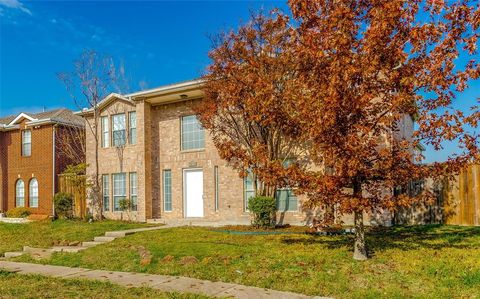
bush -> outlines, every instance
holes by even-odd
[[[58,218],[68,219],[73,218],[73,195],[69,193],[60,192],[56,194],[55,194],[54,198],[55,214]]]
[[[130,199],[126,198],[122,198],[124,199],[120,199],[119,203],[119,207],[123,212],[130,211],[131,211],[133,207],[133,203]]]
[[[249,199],[248,204],[248,209],[253,215],[252,225],[256,227],[260,227],[264,228],[269,227],[275,227],[275,221],[276,203],[275,199],[271,197],[261,196],[257,196]]]
[[[25,207],[17,207],[12,209],[11,209],[6,212],[6,216],[10,218],[24,218],[28,217],[31,213],[31,211],[29,208]]]

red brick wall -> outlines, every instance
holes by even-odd
[[[20,130],[15,130],[4,132],[6,138],[2,138],[6,144],[6,159],[7,167],[6,176],[7,188],[7,205],[5,211],[15,207],[15,186],[18,179],[23,179],[25,186],[25,206],[29,207],[29,185],[30,181],[33,177],[37,178],[39,190],[38,208],[33,208],[33,213],[44,214],[51,215],[53,192],[52,186],[53,174],[53,143],[52,141],[53,129],[52,125],[46,125],[38,127],[30,127],[32,134],[32,146],[31,156],[25,157],[21,156],[21,132],[26,128],[24,120],[20,125]]]

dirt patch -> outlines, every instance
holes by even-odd
[[[142,266],[146,266],[151,264],[152,259],[152,255],[149,250],[148,250],[143,246],[139,246],[137,250],[140,257],[140,263]]]
[[[186,256],[181,258],[179,263],[184,266],[189,265],[197,264],[198,263],[198,259],[196,257],[192,256]]]

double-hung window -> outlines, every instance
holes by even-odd
[[[244,195],[245,207],[245,211],[248,211],[248,202],[250,198],[255,196],[255,191],[253,177],[253,175],[250,171],[247,176],[244,179]]]
[[[37,208],[38,206],[38,198],[39,194],[38,189],[38,182],[36,178],[32,178],[30,181],[29,186],[29,206],[33,208]]]
[[[277,211],[297,211],[298,209],[298,201],[291,188],[280,188],[282,189],[277,189],[276,194]]]
[[[195,115],[186,116],[182,117],[181,122],[181,149],[184,150],[202,149],[205,147],[205,143],[204,130],[199,121]]]
[[[22,133],[22,156],[31,156],[31,130],[23,130]]]
[[[110,211],[110,193],[109,175],[102,175],[103,195],[103,211]]]
[[[133,211],[137,211],[137,173],[133,172],[129,174],[130,178],[130,191],[131,209]]]
[[[24,181],[20,179],[16,182],[15,205],[17,207],[24,207],[25,205],[25,188]]]
[[[164,211],[168,212],[173,210],[172,209],[172,182],[171,171],[170,169],[167,169],[163,170],[163,189],[164,207]]]
[[[126,174],[124,173],[116,173],[118,174],[113,174],[113,193],[114,211],[121,211],[120,204],[121,200],[126,198]]]
[[[116,114],[118,115],[113,115],[112,119],[113,127],[113,146],[121,146],[125,145],[126,141],[126,118],[125,114]]]
[[[105,148],[109,147],[109,140],[110,142],[109,133],[109,120],[108,116],[104,116],[102,117],[101,118],[101,131],[102,129],[101,142],[102,148]]]
[[[136,142],[137,133],[136,132],[136,112],[130,112],[129,115],[129,143],[131,144],[135,144]]]

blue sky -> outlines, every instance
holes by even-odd
[[[62,82],[57,79],[56,73],[71,71],[73,62],[84,49],[94,49],[100,52],[109,54],[124,64],[131,91],[149,88],[195,78],[201,75],[209,61],[207,55],[211,45],[208,36],[223,30],[237,27],[240,22],[248,19],[250,10],[262,8],[269,10],[275,7],[287,9],[285,1],[150,1],[146,2],[104,1],[100,2],[92,1],[50,1],[0,0],[0,116],[15,114],[23,111],[32,112],[61,107],[77,108],[69,96]],[[447,153],[456,151],[456,144],[449,144],[444,152],[427,151],[427,161],[443,160]],[[471,98],[470,103],[479,95],[480,85],[477,81],[462,97]]]

